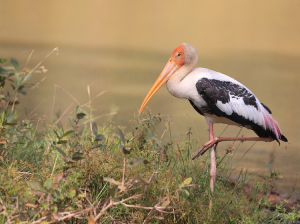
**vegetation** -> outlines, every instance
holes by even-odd
[[[251,192],[244,192],[243,186],[248,177],[247,173],[241,172],[238,180],[235,184],[227,178],[230,168],[225,158],[217,158],[218,172],[213,199],[213,207],[209,209],[209,160],[206,155],[195,161],[191,160],[193,148],[198,148],[197,141],[192,139],[189,131],[179,139],[174,139],[171,133],[169,116],[153,115],[149,112],[144,119],[134,118],[132,131],[126,133],[124,128],[105,124],[96,124],[89,109],[77,107],[73,117],[68,118],[69,123],[64,125],[45,124],[42,118],[34,126],[28,117],[19,120],[15,107],[19,94],[24,94],[31,74],[42,71],[23,69],[20,73],[18,63],[15,59],[11,59],[12,66],[0,67],[0,94],[1,99],[0,126],[0,223],[87,223],[147,223],[292,223],[300,218],[298,207],[287,213],[282,205],[277,205],[273,212],[269,208],[270,204],[264,195],[270,184],[276,177],[274,173],[256,186]],[[7,82],[12,83],[12,92],[4,95],[4,87]],[[165,129],[159,137],[158,127]],[[41,123],[43,127],[42,131],[38,128]],[[0,59],[2,64],[6,59]]]

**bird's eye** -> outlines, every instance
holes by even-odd
[[[181,55],[181,53],[178,53],[177,56],[180,57]]]

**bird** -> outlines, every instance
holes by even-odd
[[[253,140],[271,141],[275,140],[279,143],[282,141],[287,142],[286,137],[282,134],[277,122],[273,119],[271,110],[265,105],[259,101],[257,97],[245,86],[236,80],[224,74],[205,68],[194,68],[198,60],[198,54],[195,48],[191,45],[183,43],[174,50],[168,62],[145,98],[139,110],[140,115],[147,104],[152,97],[165,83],[170,94],[178,98],[184,99],[188,99],[193,108],[200,114],[204,116],[208,124],[222,123],[230,125],[241,126],[254,131],[259,137]],[[220,138],[218,142],[228,140]],[[240,140],[246,141],[249,138],[244,138]],[[234,137],[229,140],[235,140]]]
[[[268,142],[276,140],[280,145],[280,141],[287,142],[287,138],[282,133],[278,124],[272,116],[271,110],[264,104],[245,86],[236,80],[224,74],[205,68],[195,68],[198,58],[198,54],[195,48],[191,44],[183,43],[175,49],[161,73],[146,96],[139,109],[139,114],[141,114],[146,105],[156,92],[166,83],[167,89],[171,95],[181,99],[188,99],[193,108],[200,114],[204,116],[209,126],[210,140],[202,146],[198,152],[193,158],[194,159],[203,154],[211,147],[211,191],[213,191],[213,182],[216,176],[215,153],[215,149],[218,143],[224,141],[264,141]],[[217,123],[221,123],[230,125],[241,126],[254,131],[258,137],[213,137],[213,125]]]

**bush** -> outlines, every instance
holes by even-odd
[[[234,184],[226,177],[230,169],[223,158],[217,158],[218,172],[214,196],[209,193],[209,161],[207,155],[195,161],[190,160],[197,141],[190,138],[190,130],[175,141],[171,134],[169,117],[158,114],[154,116],[150,114],[142,119],[134,118],[134,128],[126,134],[124,128],[95,123],[91,114],[79,107],[75,109],[73,117],[69,117],[69,129],[53,124],[46,125],[42,133],[28,120],[18,120],[16,110],[11,108],[15,105],[18,92],[24,94],[29,72],[17,74],[18,66],[16,60],[12,60],[13,67],[0,68],[3,83],[1,88],[2,100],[1,112],[0,185],[0,222],[13,223],[20,222],[29,223],[54,223],[62,221],[69,223],[95,223],[232,223],[249,223],[290,222],[300,218],[296,208],[291,213],[285,213],[280,205],[274,213],[268,209],[269,203],[262,194],[268,186],[260,182],[250,193],[242,190],[247,177],[246,173],[240,172],[239,181]],[[14,83],[13,94],[4,95],[3,88],[6,81]],[[161,137],[157,136],[157,127],[165,129]],[[209,209],[209,198],[213,196],[213,206]]]

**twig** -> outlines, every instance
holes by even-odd
[[[68,108],[66,108],[66,109],[61,115],[55,123],[56,125],[58,123],[67,112],[72,106],[73,106],[74,102],[70,104]]]
[[[126,156],[124,153],[123,164],[123,172],[122,183],[122,187],[124,187],[125,177],[125,172],[126,160]]]
[[[58,47],[55,48],[47,55],[46,56],[43,60],[38,63],[26,76],[23,81],[25,81],[31,74],[35,69],[37,69],[38,66],[48,57],[55,51],[59,52],[58,51]]]
[[[15,98],[13,102],[13,106],[12,107],[11,112],[13,112],[15,104],[15,103],[18,98],[16,95]]]
[[[110,113],[109,113],[95,117],[95,118],[84,121],[83,124],[85,124],[89,122],[94,121],[102,117],[113,115],[117,114],[117,112],[112,112]]]
[[[53,101],[51,113],[50,118],[51,121],[52,119],[52,118],[54,107],[55,100],[56,92],[56,87],[54,84],[54,92]]]
[[[85,198],[93,209],[94,216],[96,216],[96,210],[91,202],[88,198],[86,194],[86,188],[84,192]],[[83,193],[80,189],[79,191],[82,193]]]
[[[27,119],[29,119],[31,114],[44,102],[45,102],[46,99],[45,99],[36,107],[28,114]]]
[[[126,207],[134,208],[138,208],[150,210],[156,210],[163,213],[169,214],[173,214],[175,212],[167,212],[159,209],[169,209],[174,207],[157,207],[159,206],[149,207],[139,206],[133,205],[129,205],[122,202],[120,204],[124,205]]]
[[[107,210],[111,207],[115,205],[117,205],[125,202],[126,201],[133,199],[139,198],[143,196],[143,194],[137,194],[139,195],[134,195],[128,198],[122,200],[118,202],[113,202],[113,200],[111,199],[109,199],[109,203],[107,206],[106,203],[105,203],[100,212],[95,218],[94,221],[96,222],[105,212]]]
[[[134,140],[139,136],[141,135],[141,132],[138,132],[135,136],[130,139],[129,142],[133,141]]]
[[[55,85],[55,86],[61,89],[65,92],[79,105],[80,105],[79,101],[69,92],[64,88],[56,84]]]
[[[34,85],[30,90],[32,90],[33,89],[46,79],[48,77],[44,77],[41,81]]]
[[[146,218],[143,223],[144,224],[148,223],[146,222],[152,217],[150,216],[153,211],[155,211],[153,208],[148,214]],[[156,207],[162,203],[163,199],[159,201],[154,207]],[[175,211],[171,212],[174,213],[174,212]],[[160,211],[162,210],[157,210]],[[164,212],[163,210],[162,212]]]
[[[53,221],[47,222],[50,223],[58,223],[56,222],[61,221],[69,218],[74,217],[78,215],[92,210],[93,208],[94,207],[91,207],[87,208],[83,210],[77,211],[79,212],[70,213],[70,214],[60,218]],[[36,221],[31,223],[32,224],[42,223],[40,222],[42,221],[52,216],[53,215],[47,215],[49,216],[45,216]],[[57,213],[57,215],[63,214],[61,213]]]

